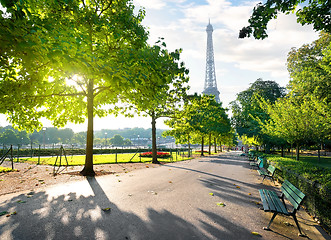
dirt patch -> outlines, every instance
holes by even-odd
[[[0,173],[0,195],[21,191],[32,190],[43,187],[73,181],[83,180],[86,178],[78,173],[83,169],[83,166],[74,166],[55,168],[53,166],[43,165],[35,165],[27,163],[14,163],[14,168],[19,171],[14,172]],[[95,165],[94,168],[97,177],[98,176],[113,174],[125,174],[138,169],[147,168],[154,168],[160,166],[156,164],[144,163],[124,163],[122,164],[109,164]],[[0,166],[7,167],[11,167],[11,162],[5,162]]]

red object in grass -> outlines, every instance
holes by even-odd
[[[157,152],[157,157],[160,158],[165,158],[170,157],[170,153],[166,152]],[[140,153],[140,157],[152,157],[152,152],[143,152],[145,153]]]

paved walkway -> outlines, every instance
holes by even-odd
[[[19,239],[113,239],[117,240],[126,239],[236,239],[303,239],[297,236],[298,232],[291,218],[277,216],[271,227],[273,231],[265,231],[261,228],[266,225],[271,217],[271,213],[266,213],[260,209],[258,188],[279,188],[267,180],[262,184],[260,178],[255,170],[251,170],[246,157],[239,157],[239,153],[234,152],[216,156],[169,164],[154,168],[148,168],[118,175],[112,175],[86,179],[86,180],[57,185],[34,192],[24,192],[0,196],[0,212],[6,211],[17,214],[8,216],[0,216],[0,240]],[[306,213],[301,209],[298,214],[299,223],[309,239],[329,239]],[[252,232],[259,233],[255,236]]]

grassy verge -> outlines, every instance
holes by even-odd
[[[7,167],[1,167],[0,165],[0,173],[7,172],[11,172],[18,171],[16,169],[12,169]]]
[[[330,184],[331,174],[331,157],[321,157],[321,159],[319,162],[317,157],[313,156],[301,156],[299,161],[292,158],[286,157],[283,158],[279,156],[271,155],[266,155],[269,161],[275,162],[277,166],[283,167],[295,172],[300,175],[312,181],[316,181],[323,185],[330,185],[327,187],[331,188],[331,182]]]
[[[138,162],[151,162],[153,158],[147,157],[141,157],[141,159],[137,153],[134,157],[134,153],[128,153],[124,154],[114,154],[94,155],[93,157],[94,165],[103,164],[119,163]],[[67,156],[67,160],[69,165],[73,166],[78,165],[84,165],[85,161],[85,155],[75,155],[73,156]],[[186,156],[182,156],[178,155],[176,158],[176,153],[172,153],[172,159],[170,158],[165,159],[161,158],[157,159],[161,162],[165,162],[180,161],[191,159]],[[39,161],[43,165],[54,165],[57,157],[41,157]],[[23,162],[27,162],[37,164],[38,162],[38,156],[33,158],[22,158],[18,161]],[[66,160],[64,156],[62,156],[61,161],[61,165],[66,165]],[[60,157],[58,157],[56,166],[60,164]]]

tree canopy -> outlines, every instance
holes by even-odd
[[[261,120],[261,121],[265,121],[269,119],[269,115],[260,105],[260,100],[263,99],[271,104],[275,102],[277,99],[285,96],[285,89],[279,86],[276,82],[268,80],[269,81],[265,81],[261,79],[257,79],[248,89],[237,94],[236,100],[230,103],[231,105],[233,115],[231,119],[232,123],[235,128],[237,133],[241,136],[245,136],[249,138],[254,138],[253,142],[261,144],[271,142],[268,136],[264,135],[261,131],[260,125],[257,118]]]
[[[145,48],[141,48],[137,53],[137,59],[132,61],[133,78],[140,82],[132,90],[125,93],[125,100],[129,104],[128,108],[133,109],[139,114],[151,117],[152,135],[152,162],[157,164],[156,133],[156,119],[163,117],[171,117],[179,106],[181,102],[186,95],[189,71],[185,66],[183,62],[179,62],[180,58],[181,49],[170,52],[165,48],[166,44],[161,39],[153,46],[146,46]]]
[[[147,33],[141,22],[144,16],[144,10],[134,11],[134,6],[131,1],[86,1],[82,0],[72,1],[27,1],[3,1],[2,3],[7,9],[7,15],[1,17],[0,38],[4,43],[0,51],[1,55],[0,78],[0,88],[2,104],[1,112],[7,114],[14,126],[27,129],[42,128],[39,119],[43,116],[52,121],[54,126],[64,126],[67,122],[82,123],[87,116],[88,122],[86,153],[86,162],[82,174],[87,175],[93,175],[93,119],[95,115],[102,117],[114,110],[106,107],[113,103],[117,103],[119,94],[125,92],[128,86],[127,61],[131,56],[126,54],[126,49],[138,49],[146,45]]]
[[[286,97],[278,100],[275,104],[269,104],[264,101],[264,105],[270,117],[269,121],[260,122],[262,131],[268,135],[277,137],[285,140],[291,144],[295,144],[297,148],[297,161],[299,158],[299,146],[302,145],[310,146],[316,144],[320,144],[327,138],[331,138],[330,129],[331,122],[330,118],[330,114],[324,111],[324,107],[320,106],[324,104],[315,98],[306,97],[303,99],[292,94],[291,94]]]
[[[258,3],[254,8],[251,16],[248,21],[249,25],[241,29],[239,34],[239,38],[243,38],[253,36],[254,38],[259,39],[263,39],[268,37],[267,30],[267,25],[270,20],[276,19],[278,14],[281,13],[289,14],[295,11],[297,18],[297,22],[303,25],[308,24],[312,24],[315,31],[323,30],[327,32],[331,33],[331,19],[330,12],[331,6],[329,0],[293,0],[289,1],[285,0],[268,0],[264,3]],[[303,6],[299,6],[300,3]]]
[[[310,44],[305,44],[298,49],[294,48],[289,52],[287,62],[287,67],[291,77],[288,88],[293,93],[297,95],[304,96],[308,95],[313,96],[321,101],[325,99],[327,103],[331,103],[331,68],[330,64],[331,58],[331,35],[326,33],[321,33],[319,39]],[[331,106],[325,110],[329,112]]]

